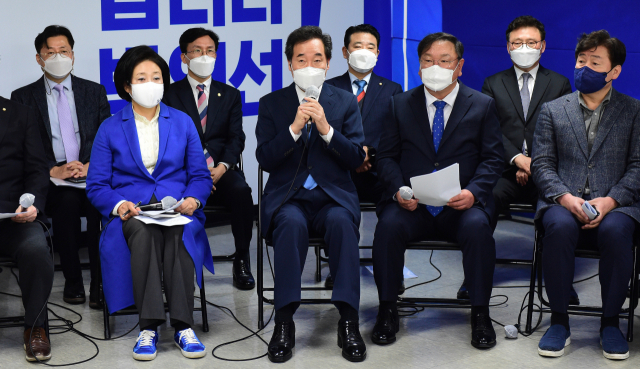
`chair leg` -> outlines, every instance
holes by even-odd
[[[318,246],[314,246],[316,255],[316,267],[315,280],[317,283],[321,282],[322,278],[321,269],[321,254],[320,256],[321,248]]]
[[[526,334],[531,334],[532,332],[533,304],[534,304],[535,286],[536,275],[538,263],[540,262],[538,256],[538,235],[537,230],[534,237],[534,246],[531,267],[531,273],[529,291],[528,301],[527,316],[525,330]]]
[[[111,338],[110,327],[109,322],[110,324],[109,313],[106,300],[104,296],[103,287],[102,289],[102,284],[101,282],[100,295],[101,293],[101,298],[103,302],[103,315],[104,335],[105,339],[109,339]]]
[[[201,315],[202,313],[202,326],[203,332],[209,332],[208,317],[207,307],[206,300],[205,285],[204,276],[204,272],[203,270],[202,277],[202,281],[200,291]]]
[[[258,328],[260,329],[264,328],[264,319],[263,312],[264,308],[263,293],[263,280],[264,276],[263,265],[264,262],[263,257],[263,243],[258,227],[257,242],[257,284],[258,306]]]
[[[633,330],[634,312],[637,305],[637,301],[638,297],[637,290],[639,281],[638,277],[637,262],[638,262],[637,247],[638,246],[634,245],[633,250],[633,263],[631,283],[631,291],[629,303],[629,315],[628,320],[627,341],[632,343],[633,339]]]

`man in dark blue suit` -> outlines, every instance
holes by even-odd
[[[617,360],[629,358],[629,347],[619,327],[619,315],[624,304],[633,267],[633,240],[640,214],[640,102],[613,89],[612,84],[620,75],[626,56],[626,47],[619,39],[611,37],[607,31],[601,30],[580,36],[575,52],[574,83],[577,91],[543,105],[535,130],[533,144],[532,174],[540,193],[536,218],[542,225],[544,230],[542,263],[546,289],[552,314],[551,325],[539,343],[538,353],[543,356],[558,357],[563,355],[565,346],[571,343],[568,310],[575,265],[575,251],[577,246],[596,249],[600,252],[599,270],[602,304],[600,339],[604,358]],[[583,209],[586,201],[600,213],[591,219]]]
[[[378,174],[387,188],[378,211],[379,215],[373,243],[373,265],[380,303],[379,314],[371,336],[375,344],[387,344],[395,341],[398,330],[397,293],[401,283],[406,243],[413,240],[438,238],[457,242],[463,251],[463,266],[469,289],[471,305],[472,345],[477,348],[489,348],[495,346],[496,338],[489,315],[489,306],[495,263],[495,244],[491,222],[494,212],[493,188],[500,177],[503,166],[502,157],[503,153],[502,136],[493,99],[458,82],[464,62],[462,43],[454,36],[444,33],[435,33],[425,37],[417,46],[421,69],[420,74],[424,85],[393,97],[391,105],[393,119],[387,126],[381,141],[378,157]],[[398,188],[410,185],[410,178],[430,173],[459,163],[459,178],[462,191],[443,207],[419,205],[419,199],[403,200]]]
[[[274,362],[284,362],[292,357],[292,350],[295,345],[295,326],[292,318],[301,302],[301,276],[309,245],[309,231],[323,236],[328,248],[330,272],[335,278],[332,300],[340,312],[341,318],[338,325],[338,344],[342,349],[342,354],[348,361],[363,361],[366,356],[366,348],[359,331],[360,268],[358,251],[360,212],[356,189],[350,177],[350,172],[361,166],[366,156],[361,144],[364,138],[355,95],[323,83],[331,57],[331,38],[318,27],[306,26],[293,31],[286,40],[285,53],[295,82],[287,87],[269,94],[260,99],[258,120],[256,127],[257,146],[256,155],[258,162],[270,175],[264,190],[261,212],[261,231],[269,237],[271,229],[275,256],[275,326],[268,350],[269,359]],[[319,99],[305,98],[305,92],[311,85],[320,89]]]
[[[359,202],[364,203],[378,203],[385,189],[384,185],[378,179],[375,162],[381,136],[385,125],[392,120],[389,102],[391,97],[403,92],[402,88],[399,84],[377,75],[373,71],[379,52],[380,35],[376,28],[368,24],[363,24],[356,26],[351,26],[346,30],[344,39],[343,56],[348,62],[348,71],[343,75],[327,80],[326,83],[342,89],[355,95],[359,106],[365,138],[363,148],[367,156],[361,166],[350,174],[358,192]],[[325,286],[330,287],[334,286],[332,276],[328,274]]]
[[[163,101],[168,105],[185,113],[191,117],[198,131],[213,183],[212,194],[206,204],[224,206],[231,211],[231,227],[235,242],[236,251],[233,266],[233,283],[238,289],[249,290],[254,288],[255,282],[251,273],[249,249],[252,236],[254,211],[252,194],[243,173],[237,165],[245,145],[245,136],[242,125],[242,100],[239,90],[224,83],[213,80],[211,74],[214,68],[220,38],[212,31],[200,27],[188,29],[180,36],[181,59],[189,68],[188,75],[183,79],[173,83],[164,95]]]

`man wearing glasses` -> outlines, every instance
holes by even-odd
[[[468,283],[471,306],[471,344],[477,348],[490,348],[496,344],[496,337],[489,315],[489,300],[491,295],[495,262],[495,244],[491,222],[494,215],[494,203],[492,191],[502,172],[503,145],[495,104],[493,99],[462,84],[458,79],[464,64],[462,43],[454,36],[446,33],[435,33],[425,37],[418,45],[421,78],[424,85],[394,96],[391,101],[391,114],[393,118],[385,127],[378,155],[378,175],[388,189],[379,206],[378,222],[375,232],[373,246],[373,267],[380,303],[377,320],[372,333],[372,341],[377,344],[388,344],[394,342],[399,328],[396,301],[402,278],[406,242],[425,239],[432,240],[443,239],[456,242],[460,245],[463,255],[463,267]],[[427,206],[415,198],[407,200],[401,196],[399,189],[404,186],[411,186],[410,178],[434,172],[445,168],[458,162],[461,193],[449,199],[446,206]]]
[[[101,123],[111,116],[105,86],[71,75],[75,61],[73,36],[67,28],[55,25],[47,26],[35,39],[36,61],[45,75],[33,83],[13,91],[11,100],[30,107],[36,117],[44,148],[45,156],[40,159],[47,163],[50,177],[65,180],[83,181],[89,169],[93,141]],[[81,236],[81,217],[86,217],[87,245],[91,269],[90,308],[102,309],[100,289],[99,229],[100,215],[89,202],[83,189],[66,186],[57,186],[50,182],[45,212],[51,217],[55,236],[53,242],[54,250],[59,253],[65,284],[62,300],[70,304],[84,304],[86,298],[78,250],[83,243]]]
[[[233,270],[233,285],[242,290],[254,289],[255,282],[250,269],[249,247],[252,238],[253,216],[253,202],[251,191],[242,172],[237,165],[245,145],[245,135],[242,124],[242,99],[239,91],[221,81],[214,81],[211,77],[215,64],[219,42],[219,36],[212,31],[200,27],[186,30],[179,39],[182,62],[188,66],[188,75],[183,79],[173,83],[164,95],[164,103],[189,115],[192,119],[198,130],[207,164],[213,180],[212,194],[207,203],[211,205],[223,205],[231,211],[231,226],[236,248]]]

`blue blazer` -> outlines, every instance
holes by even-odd
[[[364,162],[365,154],[361,144],[364,138],[356,97],[352,94],[326,84],[323,85],[319,99],[327,120],[334,130],[333,137],[328,145],[320,136],[314,124],[309,139],[304,130],[300,138],[295,142],[288,128],[294,120],[299,104],[295,84],[291,85],[262,97],[259,102],[259,113],[256,128],[257,148],[255,157],[264,170],[270,173],[264,192],[261,205],[263,221],[261,225],[263,234],[267,233],[269,222],[273,214],[283,200],[295,175],[303,153],[303,147],[307,145],[301,165],[292,189],[285,202],[303,185],[310,173],[319,186],[333,199],[352,213],[357,225],[360,221],[360,211],[357,193],[349,172],[356,169]]]
[[[587,135],[582,110],[579,104],[578,91],[544,104],[539,116],[534,135],[532,158],[532,174],[539,191],[536,220],[551,206],[561,206],[553,201],[555,197],[566,192],[581,198],[588,178],[592,198],[609,196],[616,200],[620,206],[613,210],[626,214],[640,223],[640,101],[623,94],[613,89],[610,101],[601,117],[593,146],[589,153]]]
[[[194,196],[204,205],[211,191],[212,181],[205,161],[197,131],[188,115],[160,103],[159,119],[159,149],[157,163],[152,175],[148,173],[142,161],[139,142],[131,103],[102,124],[94,141],[86,189],[88,199],[103,216],[103,224],[107,224],[115,206],[121,200],[148,203],[154,194],[158,200],[170,195],[177,199]],[[100,241],[100,250],[104,292],[111,313],[134,304],[130,259],[130,252],[123,234],[121,218],[116,217],[103,229]],[[201,285],[202,268],[203,264],[213,273],[213,260],[204,227],[205,216],[202,210],[198,210],[190,217],[193,221],[185,225],[182,239],[193,260],[199,285]]]
[[[403,92],[402,88],[399,84],[379,76],[372,72],[365,96],[361,113],[364,136],[365,136],[363,145],[372,147],[378,150],[380,141],[385,125],[389,124],[392,120],[389,101],[392,97]],[[353,90],[348,71],[345,74],[328,80],[324,83],[340,88],[353,95]]]
[[[380,179],[388,188],[379,207],[380,212],[387,203],[394,202],[392,198],[401,186],[410,186],[410,178],[431,173],[436,169],[442,169],[459,162],[461,188],[469,190],[475,196],[476,202],[475,206],[484,210],[493,219],[494,202],[492,191],[502,173],[503,167],[503,148],[501,131],[494,100],[487,96],[466,86],[459,81],[459,91],[442,137],[439,148],[436,154],[427,113],[425,90],[423,85],[393,97],[391,101],[391,109],[394,120],[387,126],[381,142],[378,160],[378,174]]]

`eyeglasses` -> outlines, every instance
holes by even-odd
[[[204,55],[204,51],[198,48],[197,48],[187,52],[187,54],[191,54],[195,57],[199,57]],[[206,55],[216,58],[216,50],[214,49],[210,49],[206,50]]]
[[[41,58],[45,59],[46,60],[53,58],[56,54],[59,54],[65,57],[69,58],[72,56],[73,52],[74,51],[65,50],[63,50],[57,53],[52,51],[51,51],[43,53],[40,54]]]
[[[538,43],[543,42],[541,41],[529,41],[525,43],[517,41],[518,42],[510,42],[514,49],[516,49],[520,48],[523,44],[532,49],[536,47]]]
[[[449,60],[442,60],[436,61],[429,59],[422,59],[421,62],[426,68],[433,66],[434,64],[439,66],[445,68],[449,69],[451,67],[452,63],[459,59],[460,58],[455,58],[457,59]]]

